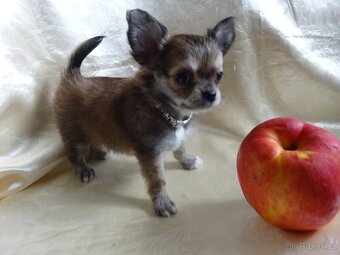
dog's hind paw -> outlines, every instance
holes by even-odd
[[[92,168],[88,167],[83,167],[77,171],[77,173],[79,176],[81,182],[86,183],[84,182],[88,183],[90,182],[94,179],[95,175],[95,171]]]

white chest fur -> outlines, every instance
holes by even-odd
[[[176,138],[178,143],[181,143],[184,139],[186,134],[186,130],[182,127],[181,127],[177,129],[175,135],[176,133]]]
[[[164,146],[164,150],[168,151],[173,150],[179,147],[184,139],[186,134],[186,130],[182,127],[180,127],[176,129],[176,131],[171,133],[165,138],[163,146]]]

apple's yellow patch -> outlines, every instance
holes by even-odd
[[[285,171],[281,170],[277,172],[276,173],[276,174],[272,181],[270,190],[274,191],[269,197],[268,204],[267,202],[266,215],[269,222],[275,223],[284,215],[285,215],[288,210],[288,204],[286,200],[285,199],[285,192],[290,182],[288,176],[285,175]]]
[[[303,151],[298,151],[297,153],[297,157],[301,159],[305,159],[309,158],[312,153],[313,152]]]
[[[288,209],[288,205],[287,204],[284,200],[280,199],[275,199],[271,201],[270,202],[268,205],[267,212],[265,218],[270,222],[275,223],[286,213]]]
[[[283,154],[281,150],[279,153],[278,152],[275,158],[276,161],[279,166],[281,166],[283,161]]]

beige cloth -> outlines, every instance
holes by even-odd
[[[235,163],[238,147],[245,135],[258,123],[276,116],[289,116],[298,117],[327,129],[340,137],[340,17],[340,2],[331,0],[309,1],[276,0],[266,1],[169,1],[80,0],[70,1],[46,0],[16,0],[3,2],[0,11],[0,189],[0,212],[0,254],[228,254],[340,254],[340,215],[327,226],[314,233],[296,233],[279,230],[265,223],[245,201],[238,182]],[[51,104],[56,87],[71,50],[82,41],[95,35],[107,35],[107,39],[86,59],[82,71],[86,75],[130,76],[138,67],[129,55],[126,32],[125,10],[137,7],[148,11],[168,27],[170,33],[203,33],[223,18],[234,15],[237,19],[237,36],[232,48],[225,58],[224,77],[221,85],[223,100],[219,107],[196,118],[187,142],[188,150],[202,157],[205,165],[197,171],[183,171],[170,155],[166,162],[168,190],[180,210],[177,215],[168,219],[162,219],[155,216],[135,159],[117,154],[105,162],[92,165],[97,173],[95,181],[89,185],[81,184],[75,176],[70,164],[65,160],[59,135],[55,126]],[[27,189],[17,192],[31,184]]]

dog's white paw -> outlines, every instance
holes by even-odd
[[[187,156],[181,160],[181,164],[184,169],[187,170],[193,170],[198,168],[202,166],[203,165],[203,161],[200,157],[196,156],[189,155]]]

